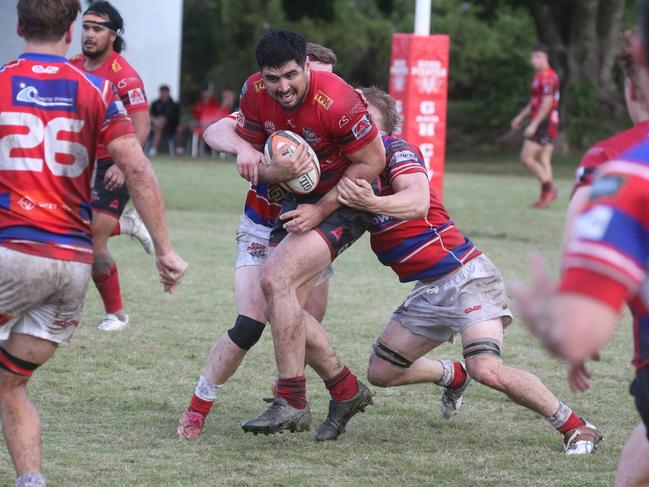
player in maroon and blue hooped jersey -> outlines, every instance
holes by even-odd
[[[532,373],[503,365],[500,355],[505,327],[511,323],[512,315],[508,308],[505,285],[497,268],[457,228],[430,186],[422,156],[419,150],[402,139],[391,136],[399,117],[394,100],[387,94],[375,88],[363,89],[373,119],[381,129],[386,150],[386,166],[381,176],[381,195],[376,197],[368,184],[344,179],[338,185],[343,204],[376,213],[374,226],[370,228],[372,247],[382,263],[391,267],[403,282],[416,282],[414,289],[396,310],[374,345],[367,376],[372,384],[384,387],[431,382],[445,387],[441,402],[442,416],[447,419],[455,415],[462,402],[462,395],[471,377],[487,386],[504,393],[513,400],[544,416],[564,437],[564,449],[567,454],[592,453],[602,435],[591,425],[585,422],[560,401]],[[424,355],[446,341],[453,341],[456,335],[461,335],[466,363],[430,359]]]
[[[26,385],[34,370],[53,355],[58,345],[68,343],[78,325],[91,272],[92,250],[90,221],[91,195],[90,182],[95,163],[95,153],[98,142],[103,142],[129,182],[139,182],[132,196],[156,244],[158,270],[165,290],[173,290],[183,276],[186,265],[171,246],[164,215],[161,193],[153,172],[134,136],[133,126],[110,82],[82,72],[67,62],[65,56],[72,38],[72,25],[81,8],[79,0],[18,0],[18,32],[26,40],[24,55],[0,68],[0,413],[5,441],[17,474],[16,486],[45,486],[45,480],[41,473],[40,420],[26,393]]]

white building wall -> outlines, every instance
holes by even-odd
[[[158,97],[158,85],[165,84],[170,86],[173,98],[178,99],[180,87],[180,70],[182,35],[182,0],[111,0],[112,4],[120,11],[125,23],[125,38],[127,47],[123,54],[139,73],[143,80],[150,102]],[[0,65],[15,58],[23,50],[23,40],[16,35],[16,25],[17,21],[15,0],[0,0]],[[81,15],[75,26],[74,39],[69,52],[69,56],[81,52],[80,35]],[[82,9],[88,8],[86,0],[82,0]]]

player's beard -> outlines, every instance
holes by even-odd
[[[100,48],[95,44],[93,50],[88,50],[85,45],[82,45],[82,51],[85,56],[90,59],[96,59],[104,55],[107,50],[108,50],[109,46],[108,44]]]

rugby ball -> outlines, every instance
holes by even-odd
[[[320,178],[320,167],[318,158],[312,147],[299,135],[293,132],[286,130],[279,130],[270,135],[266,141],[264,149],[264,153],[267,163],[271,163],[274,154],[279,153],[284,155],[291,154],[296,150],[300,144],[306,145],[310,156],[313,162],[312,169],[292,180],[281,183],[279,184],[288,191],[299,194],[307,194],[314,190],[318,183]]]

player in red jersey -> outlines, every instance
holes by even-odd
[[[133,188],[133,199],[154,239],[159,273],[165,290],[172,291],[184,275],[186,265],[170,245],[160,190],[152,170],[133,134],[135,130],[110,82],[82,72],[65,61],[65,56],[72,38],[72,25],[80,9],[79,0],[18,0],[18,32],[26,41],[24,54],[0,69],[0,325],[0,413],[5,441],[17,473],[16,487],[45,487],[45,479],[41,473],[41,427],[38,413],[26,395],[26,385],[33,372],[53,355],[58,345],[68,343],[78,325],[90,276],[92,259],[90,185],[98,141],[103,142]]]
[[[556,199],[558,192],[553,183],[553,177],[551,161],[554,148],[554,144],[559,133],[559,113],[560,85],[558,76],[554,70],[550,67],[548,49],[544,44],[538,44],[533,47],[531,57],[531,64],[535,71],[532,87],[532,92],[529,103],[525,107],[511,122],[511,128],[516,131],[528,116],[532,119],[524,131],[525,140],[521,154],[521,161],[527,168],[541,183],[541,197],[532,206],[536,208],[546,208]]]
[[[539,258],[532,263],[533,281],[531,285],[513,282],[510,288],[523,320],[548,349],[568,363],[568,383],[574,391],[587,391],[592,376],[585,364],[591,358],[598,359],[613,333],[625,300],[631,311],[634,321],[634,365],[638,373],[630,389],[642,420],[629,437],[620,457],[615,486],[649,486],[649,336],[649,281],[647,276],[649,221],[649,143],[646,139],[627,151],[614,155],[597,169],[597,178],[579,190],[588,191],[589,200],[582,205],[581,213],[568,230],[570,238],[564,247],[563,274],[559,285],[553,283]],[[626,70],[627,79],[625,88],[630,115],[635,119],[638,115],[635,109],[647,107],[628,102],[649,99],[649,70],[647,64],[649,53],[649,1],[645,1],[641,10],[639,36],[626,45],[626,51],[632,55],[632,66]]]
[[[320,181],[312,193],[304,197],[288,194],[284,200],[282,212],[271,234],[270,243],[274,245],[262,272],[262,287],[268,308],[279,374],[275,401],[261,416],[243,424],[244,431],[272,433],[284,430],[302,431],[310,427],[310,413],[306,399],[306,382],[304,374],[307,323],[316,321],[303,310],[304,299],[323,270],[343,251],[364,233],[368,214],[341,206],[337,199],[336,183],[344,174],[373,181],[385,165],[384,150],[377,130],[369,116],[360,95],[334,74],[311,71],[306,55],[304,39],[296,33],[285,30],[269,30],[258,43],[256,55],[261,72],[253,75],[245,82],[241,98],[237,133],[255,148],[260,150],[267,137],[266,129],[289,129],[302,135],[318,154],[322,171]],[[330,404],[329,416],[315,434],[318,439],[332,439],[338,436],[351,416],[371,402],[371,392],[340,364],[340,382],[349,383],[348,394]]]
[[[625,99],[627,110],[634,126],[607,139],[599,142],[589,149],[583,157],[577,170],[575,184],[572,191],[570,203],[567,212],[564,233],[564,248],[571,238],[575,220],[588,202],[590,195],[590,188],[594,180],[597,169],[606,162],[614,159],[628,149],[646,139],[649,135],[649,106],[640,86],[649,83],[646,71],[637,65],[633,58],[633,50],[638,41],[637,34],[631,31],[624,33],[618,58],[625,76]]]
[[[596,428],[580,418],[561,402],[532,373],[504,365],[500,354],[504,337],[504,328],[512,322],[512,315],[508,307],[505,285],[498,269],[458,229],[430,186],[423,158],[418,148],[391,135],[400,120],[395,102],[389,95],[375,88],[365,88],[363,92],[373,119],[381,131],[386,149],[386,167],[381,175],[381,193],[378,197],[364,181],[354,182],[345,177],[339,184],[339,198],[344,204],[376,214],[370,229],[372,249],[383,264],[391,267],[403,283],[416,281],[414,289],[396,310],[373,347],[367,378],[372,384],[383,387],[432,382],[444,387],[441,403],[442,416],[447,419],[455,415],[462,402],[462,395],[471,377],[483,384],[505,394],[515,402],[542,415],[564,436],[564,451],[568,454],[584,454],[593,452],[602,436]],[[447,341],[452,341],[461,334],[465,363],[429,359],[424,355]]]
[[[149,236],[134,210],[123,213],[130,197],[124,178],[118,166],[114,164],[104,146],[100,145],[97,152],[97,168],[93,186],[93,217],[92,222],[94,257],[92,277],[102,299],[106,314],[99,323],[98,328],[105,331],[114,331],[126,327],[129,322],[122,300],[117,266],[108,249],[108,238],[120,233],[127,233],[141,242],[147,253],[153,253],[153,247]],[[150,120],[148,105],[142,81],[137,73],[120,54],[124,46],[123,34],[123,20],[120,14],[108,1],[93,2],[83,15],[82,54],[72,58],[71,63],[81,69],[112,82],[115,87],[134,125],[137,139],[143,144],[149,132]]]
[[[181,416],[176,434],[180,438],[193,439],[199,437],[203,430],[206,416],[210,412],[220,390],[226,382],[236,371],[247,353],[261,337],[267,321],[264,298],[260,283],[262,267],[266,260],[271,230],[280,213],[285,191],[278,185],[259,183],[259,166],[266,163],[264,155],[236,134],[236,113],[215,123],[206,130],[204,137],[207,144],[217,151],[237,154],[238,168],[242,177],[251,180],[238,230],[235,269],[235,301],[238,315],[232,328],[218,338],[209,353],[188,408]],[[318,322],[322,322],[327,308],[329,277],[334,273],[331,268],[323,272],[310,294],[305,304],[305,310]],[[308,42],[306,50],[313,69],[331,72],[337,58],[330,49]],[[272,169],[276,170],[285,162],[285,173],[279,179],[292,179],[309,170],[310,162],[305,159],[301,165],[299,159],[277,158]],[[340,369],[331,368],[325,360],[324,364],[311,364],[322,376],[331,393],[332,400],[340,395],[345,383],[327,380],[339,375]],[[318,342],[328,344],[326,335],[320,326],[309,329],[310,336],[320,336]],[[336,357],[330,346],[327,356]],[[310,361],[307,356],[307,362],[318,361],[318,356]]]

